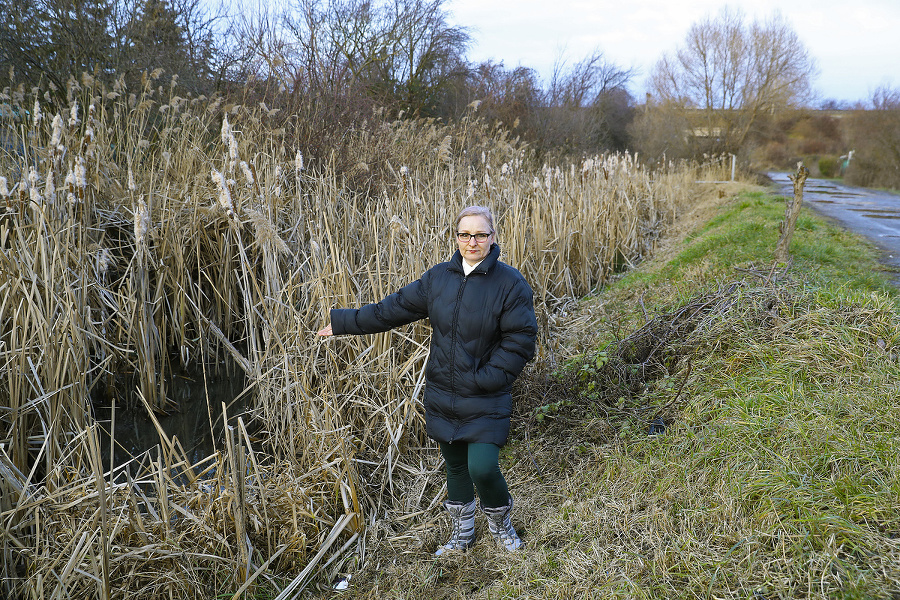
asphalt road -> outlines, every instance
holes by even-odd
[[[896,273],[900,273],[900,195],[881,191],[842,185],[826,180],[810,178],[805,182],[803,203],[817,212],[832,219],[849,230],[861,235],[870,240],[883,251],[882,262]],[[780,194],[789,197],[793,195],[793,188],[788,173],[770,172],[766,174],[775,182]]]

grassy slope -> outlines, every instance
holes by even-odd
[[[691,333],[690,344],[676,346],[671,376],[647,382],[638,395],[639,405],[666,408],[644,413],[618,411],[579,399],[546,420],[520,419],[502,460],[518,505],[513,521],[523,532],[528,548],[515,556],[503,556],[484,538],[467,554],[436,561],[429,554],[448,529],[442,519],[421,537],[421,549],[373,538],[367,569],[355,576],[348,598],[897,598],[900,594],[900,423],[895,414],[900,332],[897,294],[877,265],[873,249],[807,211],[801,216],[792,246],[793,267],[772,286],[763,281],[777,237],[784,202],[758,191],[719,201],[711,219],[671,244],[654,259],[581,304],[568,334],[572,352],[596,348],[639,329],[649,319],[702,299],[715,298],[719,309]],[[663,413],[671,423],[663,436],[646,436],[646,417]],[[722,292],[733,281],[741,281],[735,290]]]

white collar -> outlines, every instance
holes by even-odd
[[[463,259],[462,266],[464,271],[464,275],[467,276],[483,262],[483,260],[475,264],[470,266],[468,262]]]

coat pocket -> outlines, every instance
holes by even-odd
[[[474,379],[477,387],[480,391],[491,394],[504,390],[512,383],[512,379],[508,373],[501,369],[488,364],[474,371]]]

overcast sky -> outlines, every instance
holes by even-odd
[[[682,44],[690,25],[708,15],[715,15],[724,4],[739,9],[750,19],[771,17],[778,10],[793,27],[818,64],[820,73],[814,84],[821,98],[852,101],[868,99],[875,88],[881,85],[900,86],[900,0],[795,0],[788,2],[771,0],[640,0],[448,0],[446,6],[452,14],[452,23],[469,26],[473,42],[467,58],[476,62],[488,59],[502,61],[507,68],[525,66],[534,68],[545,81],[561,53],[572,64],[598,48],[608,60],[619,66],[638,70],[630,91],[639,96],[643,94],[648,73],[663,53],[672,52]]]

